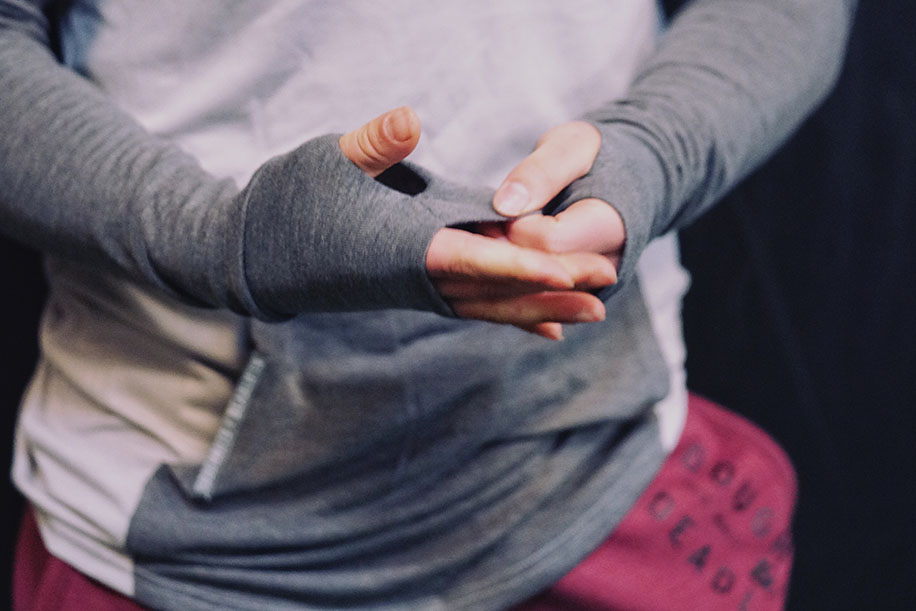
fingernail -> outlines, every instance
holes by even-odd
[[[406,108],[400,108],[393,111],[386,116],[383,122],[383,130],[392,138],[396,141],[401,142],[409,141],[412,136],[411,123],[411,118]]]
[[[523,184],[516,182],[509,182],[500,187],[494,197],[494,207],[497,212],[506,216],[515,216],[525,211],[530,201],[530,195],[527,189]]]
[[[592,310],[585,310],[578,312],[575,318],[576,321],[585,323],[588,322],[598,322],[604,320],[605,316],[603,310],[599,312]]]
[[[606,281],[607,279],[606,285],[612,285],[617,283],[618,279],[617,271],[615,266],[612,263],[606,271]]]

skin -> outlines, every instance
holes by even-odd
[[[604,304],[588,291],[616,282],[616,267],[625,238],[623,222],[613,207],[598,199],[581,200],[554,217],[529,213],[540,209],[566,186],[589,171],[600,148],[600,133],[586,122],[568,122],[553,128],[544,134],[533,151],[510,172],[494,196],[494,209],[508,217],[507,222],[482,224],[475,232],[446,228],[435,233],[427,253],[427,271],[442,296],[460,317],[513,325],[551,339],[562,339],[562,324],[594,322],[605,319]],[[373,177],[407,157],[415,149],[421,134],[420,120],[409,106],[389,111],[339,138],[342,152],[358,167]]]

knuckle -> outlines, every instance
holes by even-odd
[[[566,236],[562,232],[554,231],[540,236],[540,248],[546,252],[555,253],[561,253],[568,250],[568,246]]]
[[[513,239],[529,248],[549,252],[557,252],[558,245],[558,218],[551,216],[534,217],[527,217],[531,220],[513,227]]]
[[[383,163],[385,160],[381,144],[378,140],[377,129],[371,124],[360,131],[357,137],[357,146],[367,162],[376,165]]]
[[[468,243],[470,241],[464,236],[456,236],[456,238],[451,246],[448,256],[443,259],[442,263],[442,267],[445,274],[451,277],[457,277],[461,278],[473,276],[475,270],[475,266],[474,262],[468,253],[475,252]]]

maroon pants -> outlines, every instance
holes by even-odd
[[[653,481],[609,539],[551,588],[515,607],[514,611],[719,611],[771,611],[783,608],[792,559],[790,525],[796,492],[795,475],[785,454],[767,435],[742,418],[694,395],[690,397],[687,421],[680,442]],[[49,553],[43,545],[32,513],[27,511],[17,545],[14,575],[14,611],[143,611],[135,602],[83,575]]]
[[[143,611],[142,607],[119,593],[85,576],[50,554],[44,546],[32,510],[26,510],[22,524],[14,557],[13,600],[13,611],[76,611],[81,610],[104,611]]]

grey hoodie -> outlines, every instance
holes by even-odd
[[[368,180],[340,155],[334,135],[314,138],[262,164],[243,182],[219,179],[169,140],[169,123],[140,125],[87,80],[60,65],[51,53],[53,24],[64,23],[61,52],[77,73],[92,65],[94,57],[80,57],[80,37],[103,36],[86,27],[131,27],[130,12],[92,2],[40,4],[15,0],[0,3],[0,109],[7,129],[0,143],[0,221],[5,232],[53,255],[57,269],[81,268],[61,278],[126,277],[193,304],[228,308],[259,320],[250,324],[251,355],[201,462],[165,461],[141,486],[122,539],[109,544],[131,562],[132,583],[110,582],[149,606],[180,609],[343,608],[500,608],[518,601],[558,579],[612,531],[666,456],[650,408],[668,392],[668,374],[634,270],[650,240],[682,225],[710,205],[784,139],[827,90],[836,76],[853,3],[833,0],[695,0],[681,13],[624,96],[587,115],[602,131],[603,146],[593,171],[558,198],[556,210],[586,196],[599,196],[621,211],[628,233],[619,286],[607,292],[607,321],[569,330],[566,342],[552,344],[509,328],[455,320],[426,277],[422,261],[431,235],[440,227],[496,217],[489,209],[490,192],[407,165],[415,189]],[[52,514],[54,488],[37,492],[43,471],[30,458],[52,454],[42,437],[63,421],[40,420],[38,401],[26,404],[18,443],[17,480],[35,504]],[[314,4],[315,20],[349,17],[346,7]],[[213,21],[232,20],[235,14],[222,4],[211,6]],[[184,12],[166,3],[176,24],[207,9]],[[221,48],[200,35],[202,54]],[[279,2],[262,11],[285,10],[294,3]],[[436,49],[421,35],[416,48]],[[563,26],[545,17],[547,32]],[[71,536],[92,538],[90,527]],[[45,396],[36,382],[30,396]]]

